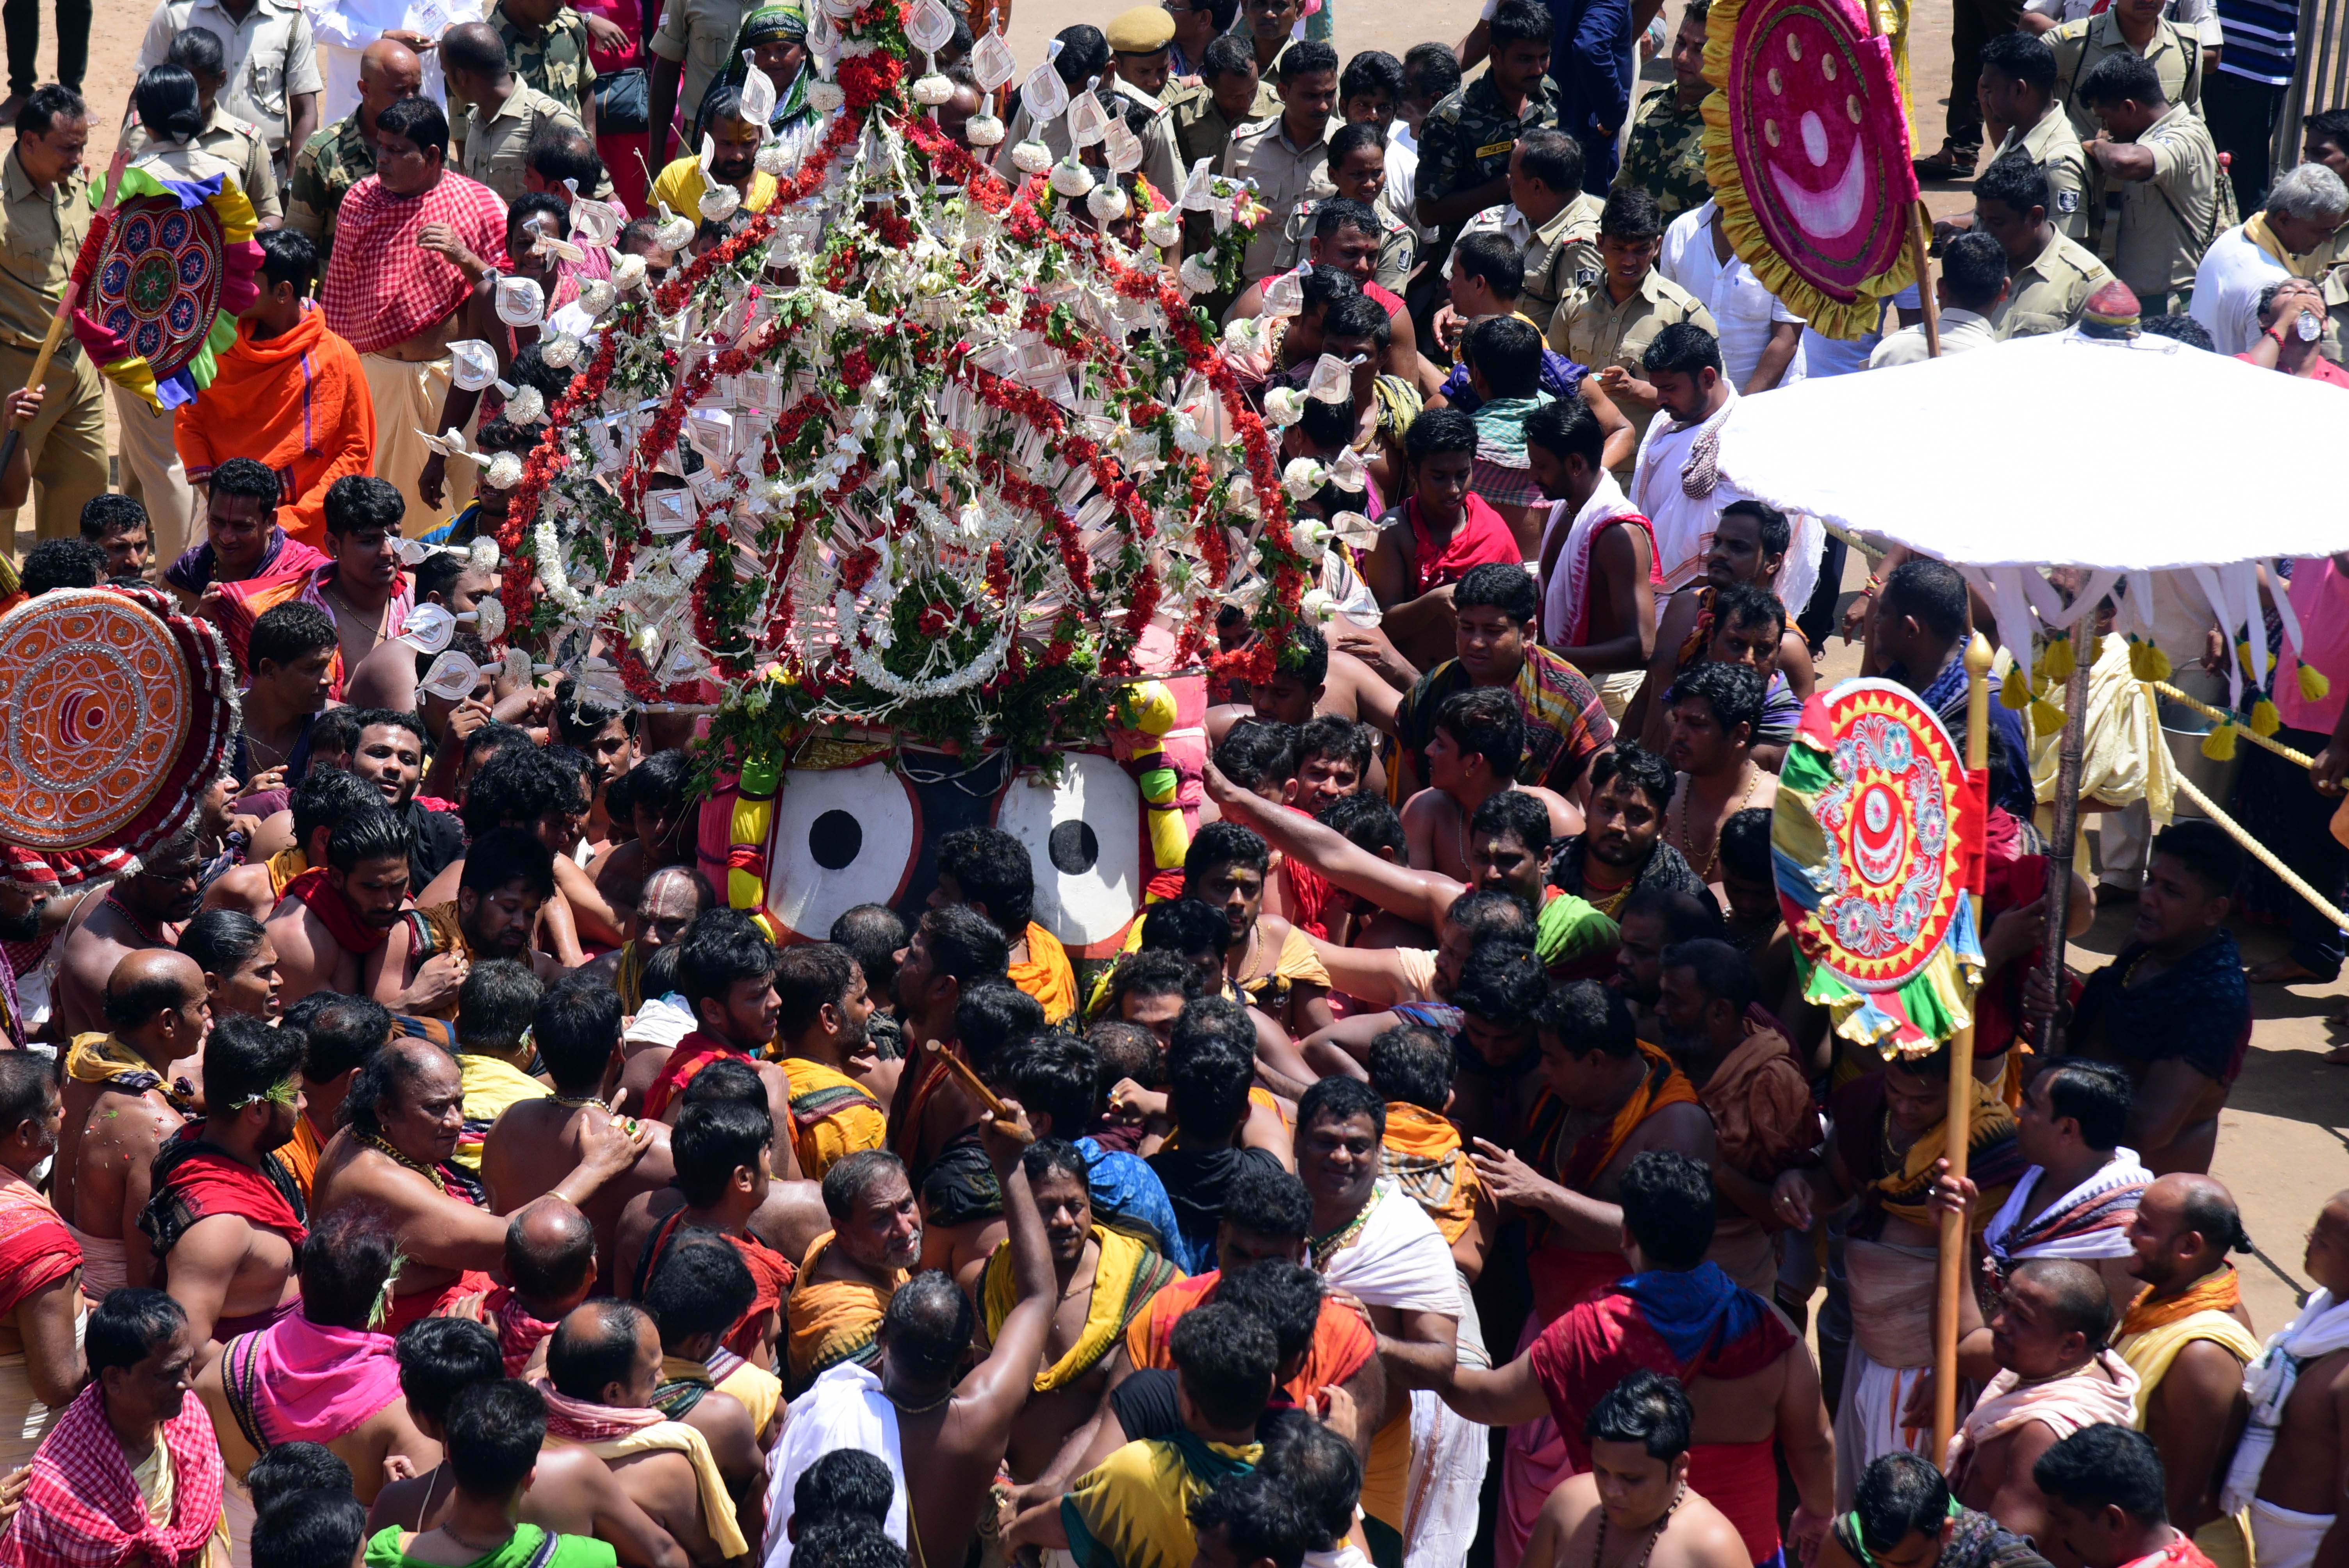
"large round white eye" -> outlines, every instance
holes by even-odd
[[[1140,791],[1131,777],[1111,758],[1080,752],[1065,756],[1066,770],[1058,787],[1046,785],[1038,773],[1029,772],[1011,782],[998,809],[998,826],[1018,838],[1030,851],[1035,872],[1034,918],[1071,950],[1092,947],[1118,937],[1133,917],[1143,892],[1143,849],[1147,830]]]
[[[863,903],[894,903],[903,892],[912,872],[920,814],[902,777],[878,764],[845,769],[788,771],[781,785],[769,852],[768,910],[784,928],[808,940],[826,941],[833,922],[847,910]]]

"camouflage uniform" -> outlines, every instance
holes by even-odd
[[[308,235],[316,246],[321,277],[332,248],[336,211],[343,198],[354,185],[375,172],[374,148],[355,113],[316,132],[296,154],[286,190],[285,226]]]
[[[1681,108],[1676,85],[1667,84],[1642,97],[1623,161],[1612,183],[1612,190],[1642,189],[1655,198],[1667,226],[1678,215],[1702,204],[1711,195],[1702,143],[1703,121],[1701,109]]]
[[[502,5],[492,5],[484,19],[496,29],[506,46],[512,68],[518,78],[551,98],[575,117],[581,117],[597,76],[590,57],[590,40],[583,15],[566,5],[542,32],[531,33],[505,14]],[[450,164],[457,164],[467,130],[468,101],[451,87],[447,95],[451,136]],[[680,108],[688,125],[698,109],[698,97],[688,102],[680,98]]]
[[[1559,129],[1558,88],[1545,76],[1527,98],[1521,113],[1512,116],[1502,107],[1488,73],[1446,97],[1430,110],[1421,129],[1416,195],[1420,201],[1438,201],[1505,178],[1516,139],[1526,129]],[[1431,248],[1435,254],[1448,255],[1467,219],[1440,226]]]

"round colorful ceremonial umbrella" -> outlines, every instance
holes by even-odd
[[[1714,89],[1703,104],[1708,176],[1730,243],[1774,294],[1827,336],[1857,337],[1879,325],[1883,301],[1915,279],[1909,226],[1918,195],[1903,101],[1889,42],[1871,28],[1865,0],[1715,0],[1708,17],[1703,76]]]
[[[103,229],[103,248],[85,284],[72,320],[75,335],[101,373],[162,410],[191,401],[212,378],[215,356],[234,342],[236,318],[258,295],[255,277],[261,259],[253,205],[233,181],[219,174],[196,181],[171,179],[156,168],[136,163],[122,172],[116,211]]]
[[[1929,1054],[1971,1019],[1971,996],[1981,982],[1982,956],[1968,897],[1982,851],[1986,810],[1982,779],[1969,776],[1958,748],[1937,715],[1904,686],[1883,680],[1859,678],[1811,697],[1783,765],[1773,824],[1774,863],[1781,906],[1803,970],[1806,999],[1827,1008],[1840,1034],[1890,1054]]]
[[[166,595],[143,586],[53,591],[24,603],[0,618],[0,840],[41,854],[105,846],[127,856],[141,856],[183,826],[226,766],[239,724],[233,662],[220,634],[206,621],[175,614]]]

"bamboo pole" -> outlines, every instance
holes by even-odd
[[[2294,892],[2307,901],[2324,918],[2338,928],[2349,929],[2349,914],[2336,908],[2189,780],[2182,773],[2176,780],[2178,789],[2206,816],[2234,838],[2243,848]]]
[[[1937,1268],[1937,1314],[1935,1318],[1934,1447],[1931,1456],[1937,1464],[1947,1449],[1956,1425],[1958,1307],[1964,1279],[1967,1227],[1963,1214],[1951,1210],[1941,1216]],[[1944,1142],[1951,1175],[1961,1181],[1966,1175],[1973,1077],[1974,1026],[1971,1020],[1952,1037]],[[1968,678],[1966,764],[1971,773],[1986,769],[1990,695],[1987,676],[1994,657],[1989,640],[1978,632],[1972,634],[1964,656]],[[1977,925],[1982,913],[1980,889],[1966,890]]]
[[[2078,660],[2065,687],[2065,721],[2062,735],[2053,807],[2054,820],[2049,845],[2046,926],[2042,969],[2048,996],[2055,1000],[2044,1013],[2033,1009],[2028,1016],[2039,1022],[2033,1050],[2044,1059],[2062,1053],[2061,998],[2063,995],[2072,879],[2079,830],[2079,790],[2090,673],[2089,661]]]
[[[1923,320],[1930,357],[1937,358],[1941,351],[1938,304],[1929,257],[1930,225],[1922,197],[1911,205],[1909,241],[1923,315]]]

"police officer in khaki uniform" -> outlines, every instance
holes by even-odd
[[[2063,331],[2078,321],[2089,295],[2113,278],[2109,270],[2092,253],[2054,228],[2048,212],[2050,184],[2046,172],[2026,158],[2011,154],[1993,160],[1975,181],[1976,226],[1997,241],[2007,254],[2010,280],[2007,296],[1991,312],[1991,324],[2001,340]]]
[[[2089,74],[2080,91],[2104,128],[2085,148],[2091,162],[2092,246],[2115,275],[2136,294],[2147,315],[2185,311],[2200,260],[2219,230],[2217,150],[2199,114],[2165,99],[2154,63],[2127,53],[2108,54]]]
[[[88,112],[79,94],[53,84],[35,90],[18,118],[16,143],[0,164],[0,387],[24,387],[88,233],[91,215],[88,183],[81,170],[88,132]],[[23,435],[36,488],[36,529],[42,539],[77,536],[83,504],[108,489],[107,449],[100,377],[68,331],[49,363],[40,412]]]
[[[1595,283],[1604,265],[1597,242],[1605,202],[1582,188],[1583,154],[1578,141],[1562,131],[1529,130],[1519,139],[1508,168],[1511,204],[1529,225],[1530,234],[1524,247],[1524,283],[1517,310],[1546,333],[1560,302],[1569,291]]]
[[[1162,5],[1146,5],[1131,8],[1113,17],[1105,32],[1112,57],[1110,79],[1103,84],[1154,111],[1161,110],[1170,72],[1170,50],[1174,36],[1174,18]]]
[[[1386,201],[1385,140],[1383,130],[1372,121],[1347,124],[1330,137],[1328,170],[1336,195],[1360,202],[1372,211],[1380,225],[1380,243],[1373,276],[1378,284],[1400,294],[1416,266],[1417,237]],[[1282,271],[1294,267],[1308,250],[1315,218],[1324,199],[1313,196],[1299,202],[1288,218],[1276,263]]]
[[[471,23],[450,28],[442,40],[440,55],[451,83],[469,105],[460,173],[486,186],[509,203],[526,191],[528,144],[541,129],[550,126],[585,132],[579,119],[554,98],[529,85],[513,71],[506,46],[495,29],[485,23]]]
[[[1309,39],[1292,46],[1278,58],[1277,88],[1283,107],[1279,117],[1241,127],[1234,134],[1217,173],[1253,183],[1256,201],[1276,215],[1292,212],[1300,201],[1336,194],[1327,169],[1330,137],[1342,127],[1331,118],[1337,100],[1338,59],[1331,46]],[[1278,221],[1261,224],[1249,239],[1243,264],[1244,273],[1251,282],[1275,272],[1286,229]]]
[[[297,0],[251,0],[233,8],[233,0],[161,0],[150,17],[136,64],[140,74],[165,61],[173,38],[193,27],[211,32],[222,42],[225,79],[221,101],[231,116],[256,128],[282,170],[318,126],[323,81],[311,24]]]
[[[1991,40],[1982,50],[1982,88],[1992,121],[2010,127],[1994,157],[2019,151],[2047,173],[2052,201],[2051,217],[2063,233],[2076,240],[2085,232],[2087,219],[2085,194],[2087,183],[2086,157],[2064,107],[2054,100],[2055,57],[2044,38],[2020,30]]]
[[[2056,97],[2064,108],[2076,137],[2085,143],[2097,131],[2097,121],[2081,94],[2089,74],[2104,59],[2115,54],[2131,54],[2148,60],[2158,72],[2164,100],[2200,112],[2202,46],[2197,36],[2161,16],[2164,0],[2114,0],[2108,10],[2058,26],[2046,38],[2056,58]]]
[[[1706,306],[1656,270],[1664,228],[1655,197],[1640,188],[1613,190],[1601,211],[1598,245],[1602,268],[1595,280],[1569,291],[1559,303],[1547,329],[1548,346],[1598,372],[1601,388],[1631,423],[1636,436],[1642,438],[1659,406],[1652,387],[1646,381],[1641,359],[1650,342],[1667,325],[1688,321],[1714,335],[1719,331]],[[1629,480],[1630,463],[1615,471],[1619,480]]]

